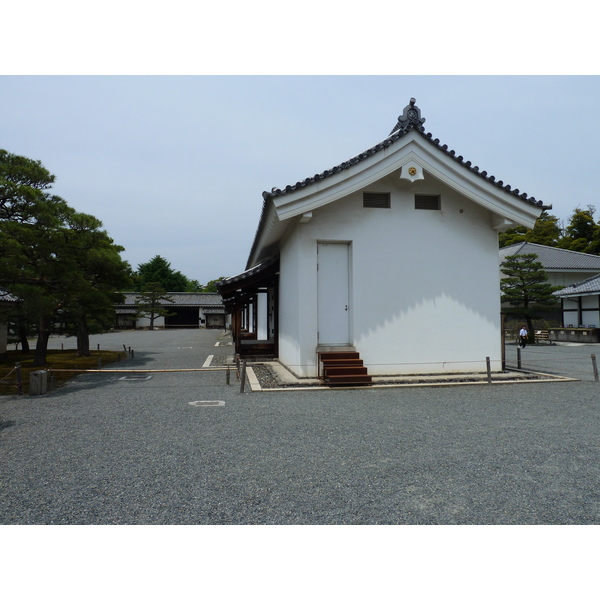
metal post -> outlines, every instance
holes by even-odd
[[[15,364],[16,378],[16,386],[20,397],[22,394],[22,379],[21,366],[20,362]]]
[[[487,376],[487,380],[488,384],[492,384],[492,380],[491,367],[490,357],[486,357]]]
[[[517,350],[517,368],[520,369],[521,369],[521,348],[518,347]]]
[[[240,393],[244,393],[246,374],[246,361],[245,359],[242,363],[241,380]]]
[[[600,381],[597,364],[596,361],[596,356],[597,355],[593,354],[591,356],[594,374],[595,381],[598,382]]]

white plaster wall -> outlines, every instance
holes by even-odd
[[[146,317],[142,317],[137,319],[136,324],[136,328],[146,328],[150,326],[150,319]],[[154,328],[164,328],[165,324],[165,320],[164,317],[158,317],[154,319]]]
[[[0,321],[0,355],[6,354],[7,350],[7,325],[5,321]]]
[[[304,226],[299,226],[282,240],[280,252],[279,321],[279,359],[298,376],[314,376],[316,372],[317,319],[316,304],[316,244],[311,244],[311,237],[307,238]]]
[[[572,285],[598,274],[598,272],[583,271],[567,272],[551,272],[547,271],[548,280],[551,285],[564,287]]]
[[[257,296],[257,339],[262,340],[268,339],[268,335],[267,304],[267,294],[263,293],[259,293]]]
[[[362,191],[314,211],[309,223],[298,224],[281,246],[280,359],[299,375],[312,376],[316,375],[316,330],[317,324],[316,248],[319,241],[351,241],[351,264],[350,315],[352,341],[372,374],[485,371],[488,355],[495,371],[501,369],[500,311],[497,233],[491,227],[491,213],[431,178],[412,184],[400,181],[396,175],[391,175],[365,191],[391,192],[391,209],[370,209],[362,207]],[[414,193],[441,194],[442,211],[414,210]]]

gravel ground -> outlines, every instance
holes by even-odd
[[[0,524],[598,524],[600,520],[600,386],[593,381],[429,388],[283,391],[241,394],[236,378],[227,386],[224,371],[172,373],[148,372],[149,379],[121,380],[119,374],[86,374],[46,396],[0,399]],[[107,349],[133,347],[136,355],[118,366],[147,370],[201,367],[210,354],[224,362],[232,351],[221,331],[187,330],[104,334],[92,340]],[[590,349],[562,348],[554,357],[582,355],[583,362]]]

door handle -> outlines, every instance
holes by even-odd
[[[345,311],[348,311],[348,305],[345,305]]]

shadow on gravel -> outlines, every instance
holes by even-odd
[[[16,421],[10,420],[0,420],[0,431],[3,431],[1,430],[6,429],[15,425],[16,425]]]
[[[53,390],[49,390],[48,394],[53,394],[58,393],[62,395],[67,395],[85,390],[98,389],[116,383],[122,375],[115,372],[108,372],[111,370],[126,371],[135,370],[141,373],[145,372],[144,368],[151,368],[151,364],[154,360],[151,355],[160,353],[148,352],[137,353],[135,357],[106,366],[106,370],[100,369],[100,371],[93,373],[84,373],[76,374],[73,378],[58,385]],[[124,376],[129,373],[123,373]]]

